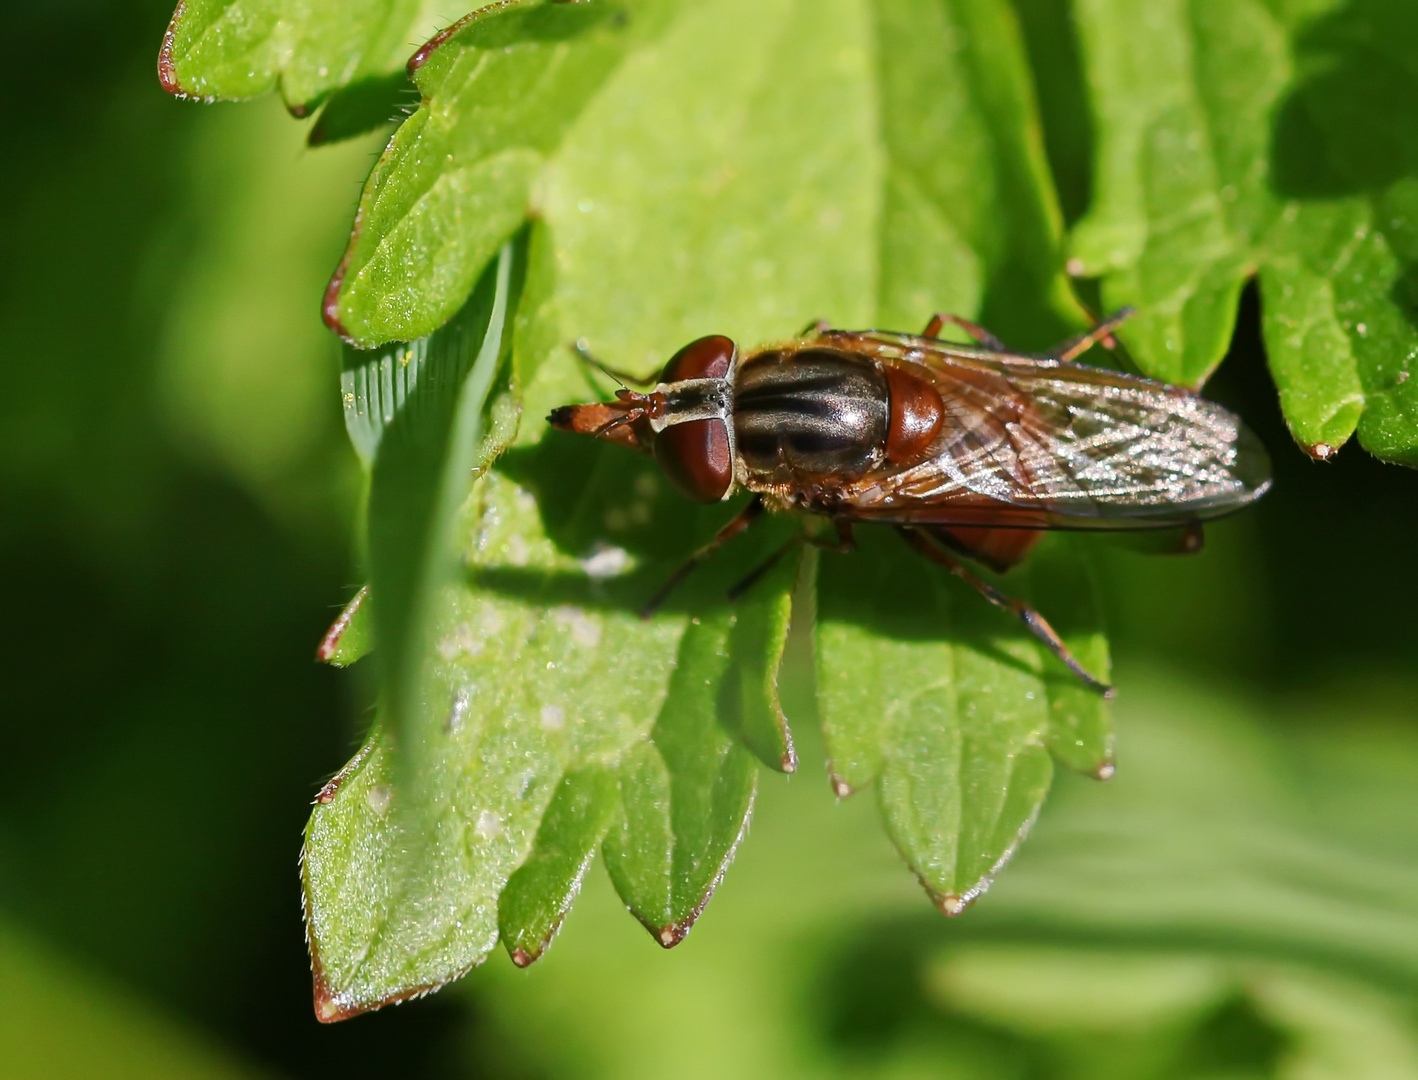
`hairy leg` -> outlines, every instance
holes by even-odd
[[[762,578],[787,554],[806,544],[837,553],[847,553],[855,549],[855,540],[851,521],[847,519],[833,519],[837,534],[836,544],[801,532],[773,552],[727,592],[731,601],[736,600]]]
[[[1108,348],[1116,348],[1116,342],[1111,335],[1113,331],[1136,312],[1134,308],[1123,308],[1101,322],[1091,330],[1061,343],[1048,352],[1048,356],[1067,361],[1074,359],[1096,344],[1101,342]]]
[[[948,313],[935,313],[928,323],[921,336],[929,338],[938,338],[942,328],[948,324],[958,327],[974,338],[976,342],[992,350],[1000,352],[1009,352],[1008,347],[996,336],[982,327],[959,316]]]
[[[952,556],[931,541],[926,533],[909,526],[898,526],[899,530],[905,540],[916,550],[971,586],[992,604],[1012,614],[1083,683],[1106,698],[1113,696],[1113,688],[1095,678],[1080,664],[1044,617],[1022,601],[1007,596],[971,572]]]
[[[720,528],[713,538],[685,560],[639,611],[641,618],[648,619],[695,568],[726,542],[746,529],[764,514],[765,508],[762,497],[755,495],[742,511]]]

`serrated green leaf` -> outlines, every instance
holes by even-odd
[[[361,587],[347,604],[325,635],[317,649],[317,659],[337,667],[350,666],[369,652],[373,645],[373,632],[367,603],[368,587]]]
[[[1193,386],[1203,383],[1229,346],[1241,286],[1259,273],[1266,345],[1287,422],[1298,443],[1315,457],[1327,457],[1355,432],[1367,448],[1390,461],[1418,462],[1418,392],[1405,384],[1418,339],[1404,283],[1414,248],[1409,209],[1418,205],[1418,119],[1406,105],[1418,89],[1408,58],[1418,44],[1418,10],[1403,4],[1367,3],[1344,8],[1336,0],[1282,7],[1257,0],[1162,0],[1143,9],[1120,0],[1079,0],[1076,9],[1098,135],[1094,204],[1070,240],[1076,273],[1102,276],[1106,306],[1136,305],[1140,313],[1121,334],[1148,374]]]
[[[564,774],[595,768],[617,768],[647,740],[663,706],[691,609],[727,628],[731,614],[723,591],[739,572],[732,561],[706,567],[650,621],[636,611],[692,545],[693,537],[711,535],[733,508],[695,508],[666,489],[652,462],[617,447],[556,435],[535,446],[509,452],[476,482],[459,525],[466,580],[443,584],[423,627],[433,638],[415,683],[416,785],[396,770],[387,735],[376,735],[365,755],[340,777],[313,816],[307,840],[306,881],[312,950],[318,962],[317,1008],[333,1020],[441,985],[482,959],[498,939],[497,904],[512,874],[527,862]],[[723,853],[685,855],[680,891],[699,889],[701,859],[716,856],[713,872],[723,872]],[[738,554],[752,565],[779,536],[747,537]],[[752,783],[752,758],[722,731],[737,756]],[[712,719],[719,695],[711,693],[698,699]]]
[[[561,324],[633,367],[651,369],[683,339],[711,327],[754,340],[781,335],[810,312],[850,325],[872,319],[860,297],[879,292],[885,325],[912,325],[940,309],[985,312],[1028,347],[1049,344],[1080,317],[1060,274],[1058,212],[1047,175],[1019,32],[1006,5],[838,1],[829,9],[782,0],[769,5],[720,0],[702,5],[649,4],[626,10],[587,3],[578,14],[529,3],[471,17],[415,73],[429,102],[403,127],[366,188],[358,231],[332,295],[331,320],[361,343],[424,334],[460,302],[488,254],[521,217],[533,173],[539,175],[536,204],[556,239]],[[811,293],[822,294],[814,309],[798,304]],[[943,63],[958,51],[965,67]]]
[[[566,771],[613,763],[647,731],[664,695],[665,674],[682,628],[682,619],[640,620],[628,606],[602,611],[608,599],[631,591],[624,583],[591,577],[549,537],[531,492],[496,470],[477,482],[463,538],[468,568],[485,588],[444,587],[428,627],[439,635],[419,674],[421,737],[417,799],[394,799],[409,788],[397,781],[386,735],[378,733],[311,815],[304,865],[310,942],[317,969],[317,1013],[335,1020],[443,984],[482,960],[498,940],[498,899],[509,878],[530,854],[545,813]],[[600,500],[627,477],[613,460],[600,484],[586,474],[582,529],[599,530]],[[577,527],[572,499],[553,524],[561,537]],[[621,670],[606,659],[617,654],[637,657]],[[549,464],[524,460],[531,475]]]
[[[164,40],[158,66],[163,86],[174,95],[209,100],[246,100],[279,88],[288,108],[302,116],[334,89],[360,79],[388,74],[402,67],[412,49],[409,42],[424,39],[434,28],[422,0],[180,0]]]
[[[863,528],[860,552],[823,563],[817,642],[819,703],[836,790],[842,797],[876,782],[883,816],[896,845],[942,911],[955,915],[984,890],[1030,826],[1048,789],[1052,773],[1050,748],[1071,766],[1106,776],[1111,757],[1105,704],[1081,686],[1012,619],[883,532]],[[1049,556],[1049,614],[1066,640],[1106,679],[1106,648],[1097,629],[1091,583],[1075,557],[1060,549]],[[1022,571],[1004,578],[1002,589],[1030,599],[1029,573]],[[1067,542],[1050,537],[1049,545],[1061,549]]]
[[[962,0],[923,4],[907,0],[877,0],[874,6],[881,137],[889,164],[882,246],[878,325],[915,329],[938,310],[978,314],[983,323],[1022,348],[1038,349],[1060,340],[1080,314],[1060,272],[1061,219],[1049,178],[1020,30],[1008,4]]]
[[[611,365],[649,371],[696,333],[725,330],[747,345],[787,334],[819,315],[846,325],[925,318],[937,308],[996,311],[1002,330],[1043,346],[1078,320],[1058,266],[1059,220],[1047,179],[1017,30],[1004,3],[797,2],[665,3],[636,7],[624,28],[584,10],[585,24],[529,41],[542,5],[514,5],[501,21],[472,20],[458,46],[433,50],[420,78],[430,103],[402,129],[366,192],[366,211],[414,174],[436,187],[450,138],[465,139],[469,169],[518,150],[471,138],[572,76],[600,80],[583,103],[562,100],[530,130],[543,143],[523,302],[517,307],[506,393],[526,396],[519,444],[486,473],[463,510],[466,572],[405,625],[433,641],[422,667],[404,666],[421,742],[417,788],[428,803],[402,820],[433,835],[421,887],[438,899],[425,904],[396,865],[392,898],[343,892],[354,925],[374,926],[364,908],[386,905],[390,936],[351,935],[347,950],[393,950],[397,934],[420,959],[400,967],[387,958],[366,977],[346,961],[329,997],[360,1009],[414,992],[413,976],[447,978],[485,954],[497,932],[486,914],[533,847],[562,776],[589,767],[617,770],[623,816],[602,845],[614,880],[630,908],[667,945],[682,938],[724,870],[747,819],[755,773],[745,742],[781,768],[791,747],[775,693],[798,558],[786,559],[729,610],[723,594],[798,527],[787,517],[732,542],[648,623],[633,614],[678,562],[728,518],[734,507],[695,508],[669,492],[653,463],[616,447],[548,432],[541,418],[550,407],[605,395],[604,381],[563,347],[584,336]],[[846,610],[878,602],[877,576],[904,558],[913,575],[881,627],[870,623],[850,656],[819,657],[832,693],[857,701],[868,783],[882,773],[890,826],[929,886],[943,897],[965,895],[1000,859],[1036,808],[1050,769],[1046,745],[1095,772],[1107,758],[1105,714],[1092,703],[1044,690],[1073,677],[1045,669],[1036,646],[969,592],[970,614],[947,625],[939,604],[963,601],[909,553],[866,546],[833,585]],[[346,399],[353,437],[380,474],[400,403],[428,379],[416,345],[351,356]],[[371,270],[365,312],[412,312],[436,268],[429,248],[366,215],[355,243],[403,259],[388,291]],[[962,707],[981,734],[962,789],[947,771],[911,771],[911,740],[928,739]],[[884,657],[925,644],[928,666],[902,665],[903,695],[920,703],[914,728],[885,732],[876,721],[899,687]],[[439,268],[438,304],[462,302],[459,282],[487,261],[467,248]],[[1106,649],[1084,609],[1070,639],[1102,673]],[[539,942],[563,895],[549,888],[518,932]],[[448,241],[500,239],[513,227],[483,217]],[[347,842],[342,858],[420,843],[412,831],[389,841]],[[406,528],[391,502],[373,501],[370,528]],[[920,617],[923,642],[891,640],[902,610]],[[958,688],[951,672],[957,635],[970,677]],[[953,805],[962,822],[941,842],[939,816]],[[842,712],[824,709],[830,733],[850,737]],[[469,79],[466,67],[481,56],[501,73]],[[811,608],[811,572],[797,582],[799,608]],[[481,836],[477,850],[461,850],[448,836]],[[350,834],[381,823],[354,814]],[[482,194],[447,204],[476,210]],[[558,76],[525,87],[552,63]],[[434,215],[417,227],[450,229]]]
[[[516,965],[526,967],[540,957],[549,945],[579,891],[584,873],[619,809],[619,793],[614,772],[595,765],[564,776],[542,820],[532,852],[525,863],[510,878],[499,899],[499,928],[502,941]]]
[[[366,345],[427,335],[447,320],[463,303],[484,264],[525,218],[532,183],[549,154],[626,49],[629,7],[598,2],[572,5],[525,0],[475,11],[443,35],[411,64],[411,76],[426,100],[424,106],[400,128],[369,179],[359,210],[359,225],[333,283],[326,310],[326,321],[346,338]]]
[[[560,786],[561,766],[545,744],[558,738],[546,722],[514,728],[469,712],[464,698],[454,698],[448,706],[444,743],[425,756],[419,789],[411,789],[385,730],[378,728],[352,763],[321,793],[307,829],[302,861],[308,935],[315,977],[316,1017],[331,1022],[433,990],[480,963],[498,942],[498,900],[512,875],[533,851],[542,820]]]
[[[765,42],[715,52],[740,8],[724,3],[688,7],[652,45],[632,55],[578,121],[548,173],[541,205],[557,257],[545,319],[561,333],[540,332],[547,343],[584,335],[613,363],[651,371],[676,344],[698,333],[726,329],[746,342],[779,335],[817,314],[856,324],[911,325],[938,310],[997,309],[1004,333],[1019,333],[1041,347],[1065,331],[1076,310],[1064,292],[1057,253],[1060,229],[1031,109],[1021,43],[1004,5],[838,5],[828,14],[788,3],[755,8]],[[1058,736],[1046,718],[1039,725],[1080,767],[1106,772],[1106,724],[1097,703],[1074,703],[1060,693]],[[559,355],[529,381],[529,414],[578,397],[563,380],[554,392],[542,389],[566,363]],[[895,692],[891,677],[852,665],[853,692],[872,703]],[[848,57],[866,39],[878,50],[862,63],[823,71],[823,57]],[[874,77],[881,88],[877,127],[848,88],[867,95]],[[880,315],[857,310],[874,260]],[[738,116],[795,116],[790,125],[737,129]],[[1095,668],[1104,669],[1102,642],[1093,626],[1085,636]],[[719,163],[725,181],[705,192],[700,179]],[[763,69],[795,71],[791,82],[762,76]],[[799,207],[816,204],[831,212],[815,221]],[[844,587],[870,592],[870,579],[860,574]],[[878,225],[871,207],[885,203],[886,220]],[[835,167],[856,148],[854,169]],[[869,168],[884,158],[885,173]]]
[[[715,706],[725,688],[733,686],[729,653],[730,616],[723,613],[695,622],[684,635],[669,690],[649,742],[639,747],[627,760],[620,773],[622,815],[603,845],[606,865],[620,898],[666,949],[682,941],[708,901],[747,826],[756,787],[756,768],[747,749],[720,726]]]

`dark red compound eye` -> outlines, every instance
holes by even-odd
[[[661,377],[661,383],[671,383],[688,379],[725,378],[730,375],[736,350],[735,342],[725,336],[713,335],[698,339],[681,348],[666,364]]]
[[[733,465],[726,422],[719,419],[702,419],[672,425],[663,429],[655,438],[655,456],[667,478],[678,491],[696,502],[711,503],[721,500],[733,483]],[[668,362],[662,373],[661,382],[667,384],[693,379],[725,379],[731,377],[737,347],[731,339],[716,335],[698,339],[679,350]]]
[[[703,419],[685,422],[665,428],[656,436],[654,452],[657,460],[667,478],[678,491],[696,502],[711,503],[721,500],[728,491],[733,479],[733,466],[725,421],[717,419]]]

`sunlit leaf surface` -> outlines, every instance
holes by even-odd
[[[1123,0],[1079,0],[1074,7],[1097,121],[1095,203],[1070,240],[1073,271],[1102,277],[1107,306],[1137,305],[1140,314],[1121,334],[1146,372],[1161,378],[1199,386],[1219,362],[1230,340],[1241,286],[1259,274],[1266,346],[1288,424],[1298,443],[1318,459],[1330,455],[1356,431],[1366,448],[1389,460],[1418,465],[1418,386],[1408,379],[1418,348],[1411,284],[1418,192],[1410,173],[1418,152],[1417,7],[1391,2],[1271,4],[1256,0],[1164,0],[1141,7]]]
[[[487,260],[526,216],[531,186],[572,123],[629,45],[626,11],[604,3],[566,5],[525,1],[476,11],[418,53],[410,72],[426,103],[398,131],[368,181],[355,234],[326,300],[326,320],[346,337],[363,345],[419,337],[437,328],[459,308]]]
[[[180,0],[162,44],[158,74],[169,93],[208,100],[249,99],[278,87],[288,108],[303,116],[333,90],[359,80],[375,79],[400,69],[412,51],[411,43],[429,36],[438,24],[426,0]]]
[[[682,639],[676,670],[651,739],[628,758],[621,772],[621,816],[605,842],[605,864],[618,893],[632,912],[666,948],[680,942],[704,907],[746,828],[754,797],[757,770],[749,752],[723,729],[716,716],[722,696],[737,689],[730,680],[729,642],[731,617],[724,613],[692,624]]]
[[[464,569],[397,632],[384,633],[375,563],[376,655],[428,634],[423,663],[382,660],[386,730],[417,741],[412,751],[386,734],[313,817],[305,865],[323,1008],[331,1019],[434,987],[482,959],[500,936],[518,963],[531,963],[551,943],[596,843],[624,902],[662,945],[676,945],[699,917],[745,831],[760,761],[785,771],[799,764],[778,688],[791,623],[809,646],[816,567],[821,566],[820,706],[800,702],[788,715],[825,724],[839,792],[875,785],[891,837],[942,909],[959,911],[1015,848],[1049,788],[1053,758],[1100,776],[1112,768],[1105,706],[1038,649],[1021,627],[936,571],[886,531],[864,530],[858,553],[785,557],[732,606],[724,592],[793,535],[799,523],[778,518],[734,540],[648,621],[636,611],[680,561],[743,504],[695,508],[667,488],[654,463],[621,448],[546,431],[549,408],[606,395],[613,387],[565,348],[582,337],[611,365],[648,373],[698,333],[727,332],[746,346],[791,335],[812,319],[916,328],[937,309],[979,315],[1023,347],[1045,348],[1082,321],[1061,274],[1061,228],[1037,133],[1022,43],[1007,4],[716,0],[698,5],[648,1],[559,7],[525,2],[472,18],[426,53],[415,76],[428,101],[398,132],[366,189],[360,223],[326,311],[353,338],[369,343],[426,334],[462,307],[491,256],[532,210],[511,330],[513,362],[498,384],[523,401],[516,442],[475,485],[453,528]],[[386,551],[424,559],[421,534],[377,498],[392,437],[437,336],[349,355],[345,391],[350,434],[375,473],[370,536],[404,537]],[[1040,569],[1007,576],[1005,588],[1037,597],[1087,665],[1105,676],[1108,657],[1085,569],[1069,544],[1042,549]]]
[[[980,894],[1025,834],[1047,792],[1052,775],[1051,750],[1066,764],[1098,776],[1113,771],[1106,705],[1041,650],[1010,617],[987,607],[975,592],[922,562],[893,536],[864,530],[860,562],[828,559],[823,568],[823,596],[818,633],[818,688],[834,785],[841,796],[875,783],[889,832],[939,908],[955,915]],[[1061,541],[1048,554],[1052,619],[1079,656],[1106,678],[1106,645],[1097,631],[1086,571]],[[1007,588],[1028,596],[1025,570],[1003,579]],[[872,570],[871,580],[860,580],[865,565]]]

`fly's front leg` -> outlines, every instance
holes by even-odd
[[[925,533],[914,527],[898,526],[901,535],[916,550],[971,586],[992,604],[1012,614],[1085,685],[1105,698],[1112,698],[1114,691],[1112,687],[1098,680],[1082,666],[1043,616],[1020,600],[1006,596],[993,586],[972,573],[953,557],[931,542]]]
[[[735,601],[762,578],[787,554],[806,544],[837,553],[847,553],[855,549],[855,540],[851,520],[838,518],[833,520],[837,535],[835,543],[801,532],[773,552],[728,591],[728,599]]]
[[[639,613],[642,619],[649,619],[682,581],[701,563],[723,544],[749,527],[764,513],[765,507],[761,496],[755,495],[742,511],[720,528],[713,538],[683,562],[642,608]]]
[[[1101,322],[1091,330],[1061,343],[1047,354],[1060,360],[1069,361],[1084,353],[1095,344],[1102,343],[1107,349],[1115,349],[1117,344],[1111,332],[1135,313],[1135,309],[1127,306]]]
[[[922,336],[929,338],[937,338],[945,325],[950,324],[962,329],[978,343],[994,351],[1007,352],[1008,348],[998,337],[982,327],[959,316],[948,313],[935,313],[928,322]]]

